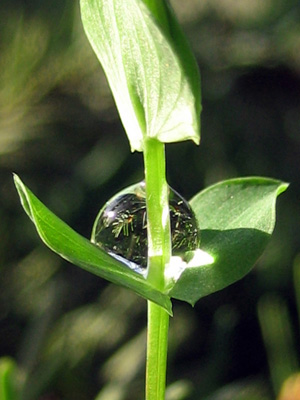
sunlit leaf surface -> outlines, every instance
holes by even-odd
[[[34,195],[23,183],[16,174],[14,177],[16,186],[20,196],[23,207],[35,225],[38,233],[47,246],[62,257],[74,264],[92,273],[124,287],[128,288],[145,298],[157,303],[171,313],[171,303],[169,297],[153,288],[142,275],[135,272],[77,233],[65,223],[56,216],[37,199]]]
[[[167,3],[161,0],[148,1],[144,0],[81,0],[81,12],[84,28],[91,44],[105,72],[124,126],[128,136],[132,150],[143,151],[143,141],[147,138],[156,138],[163,142],[176,142],[191,139],[199,144],[200,86],[199,74],[196,63],[178,23]]]
[[[240,178],[221,182],[206,189],[195,196],[190,202],[198,220],[201,231],[201,249],[213,258],[205,265],[194,262],[192,266],[185,268],[169,293],[170,296],[193,304],[200,298],[223,288],[240,279],[249,272],[264,250],[274,229],[276,216],[275,211],[276,197],[286,189],[288,185],[280,181],[271,179],[252,177],[254,178]]]

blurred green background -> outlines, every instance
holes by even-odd
[[[21,208],[12,180],[11,172],[16,172],[47,206],[84,236],[89,237],[97,212],[110,197],[124,187],[143,179],[142,154],[132,154],[101,68],[84,35],[80,20],[78,2],[73,0],[2,0],[0,4],[0,315],[0,355],[12,358],[17,363],[11,377],[22,389],[22,400],[134,400],[143,398],[145,347],[146,302],[129,292],[114,286],[69,264],[50,252],[39,240],[33,226]],[[188,199],[204,187],[223,179],[240,176],[259,175],[277,178],[291,183],[289,190],[279,198],[276,231],[268,248],[251,273],[241,281],[198,302],[193,309],[187,304],[174,301],[174,317],[171,321],[167,400],[211,400],[300,399],[298,378],[284,390],[293,396],[278,395],[285,380],[299,371],[300,243],[300,6],[299,0],[172,0],[173,5],[195,53],[201,70],[203,93],[202,140],[200,148],[189,142],[167,145],[168,178],[170,185]],[[11,362],[8,358],[0,360],[0,373],[10,369]]]

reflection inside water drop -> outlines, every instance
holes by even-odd
[[[143,274],[147,266],[147,225],[146,202],[145,183],[141,182],[130,187],[122,191],[109,200],[100,211],[95,221],[92,233],[91,241],[109,253],[122,261],[131,268]],[[180,196],[177,192],[169,187],[169,202],[172,244],[172,255],[184,257],[186,252],[195,250],[199,248],[199,232],[195,216],[191,208],[185,199]]]

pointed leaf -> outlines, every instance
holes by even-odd
[[[119,285],[128,288],[132,290],[141,296],[158,304],[164,308],[171,314],[171,303],[169,297],[152,287],[142,275],[132,270],[76,232],[44,206],[23,183],[16,174],[14,177],[16,187],[20,196],[21,202],[26,212],[34,223],[38,233],[46,245],[52,250],[68,261],[92,273]]]
[[[168,293],[171,297],[183,300],[193,304],[200,298],[223,288],[238,280],[248,273],[264,250],[274,229],[276,215],[275,214],[276,197],[286,189],[288,185],[280,181],[271,179],[254,177],[228,180],[209,187],[195,196],[190,202],[197,218],[201,231],[201,249],[213,257],[213,262],[204,265],[187,267],[181,274],[174,286]]]
[[[200,138],[199,130],[200,102],[200,81],[197,65],[179,25],[167,2],[162,0],[81,0],[81,10],[83,25],[89,40],[105,72],[124,126],[128,136],[132,150],[143,151],[143,143],[146,138],[155,138],[162,142],[175,142],[191,139],[198,143]]]

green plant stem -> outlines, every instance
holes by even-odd
[[[166,378],[167,360],[168,334],[169,320],[169,316],[166,311],[159,306],[152,302],[148,301],[148,323],[147,346],[146,378],[146,400],[165,400],[165,394]]]
[[[168,193],[169,191],[165,175],[166,173],[164,144],[154,139],[147,139],[145,142],[144,155],[146,190],[147,218],[148,250],[148,274],[147,278],[153,286],[160,290],[164,290],[164,273],[165,265],[170,261],[171,253],[171,240]],[[165,394],[167,355],[169,317],[166,311],[159,306],[149,301],[148,302],[148,324],[147,347],[146,380],[146,400],[164,400]]]
[[[169,214],[169,191],[166,179],[166,172],[164,144],[155,139],[146,139],[144,145],[144,157],[145,171],[146,193],[147,217],[148,253],[148,279],[150,283],[158,289],[164,290],[164,271],[166,263],[170,262],[171,250],[170,217]]]

